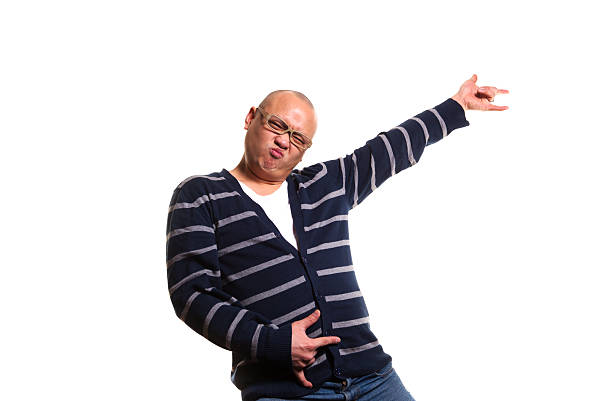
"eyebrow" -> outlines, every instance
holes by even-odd
[[[310,139],[311,138],[302,131],[304,130],[296,130],[292,128],[291,127],[283,118],[274,113],[268,113],[280,119],[287,127],[292,129],[294,132],[304,136]]]

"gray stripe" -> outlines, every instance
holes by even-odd
[[[340,301],[354,298],[361,297],[362,293],[359,291],[354,291],[352,292],[339,294],[335,295],[325,296],[325,301],[328,302]]]
[[[215,271],[208,269],[202,269],[204,270],[197,271],[189,275],[181,280],[170,288],[169,291],[170,295],[171,295],[181,286],[185,283],[193,279],[202,275],[206,274],[213,277],[220,277],[220,273],[221,273],[219,270]]]
[[[311,338],[315,338],[322,334],[322,330],[323,329],[319,328],[308,334],[306,335]]]
[[[198,207],[208,201],[213,200],[225,198],[235,196],[240,196],[239,192],[233,191],[231,192],[225,192],[216,194],[204,195],[201,196],[194,201],[190,202],[177,203],[169,207],[169,213],[177,209],[194,208]]]
[[[247,312],[247,309],[241,309],[236,316],[232,322],[228,330],[228,332],[226,336],[226,348],[231,348],[231,341],[233,334],[233,333],[239,322]]]
[[[231,305],[232,304],[236,303],[239,300],[235,299],[237,298],[231,297],[224,302],[226,302]],[[219,290],[218,289],[217,287],[208,287],[203,290],[206,292],[211,293],[215,290]]]
[[[181,188],[184,184],[193,179],[198,178],[202,178],[214,181],[226,180],[225,179],[224,177],[218,177],[203,175],[195,175],[190,177],[189,177],[182,181],[178,186],[178,188]]]
[[[293,311],[272,320],[272,324],[273,323],[277,325],[280,325],[303,313],[308,311],[314,308],[315,307],[315,303],[314,302],[310,302],[310,303]]]
[[[345,191],[343,187],[341,189],[333,191],[327,194],[317,201],[313,203],[309,204],[301,204],[301,209],[313,209],[317,207],[324,202],[332,198],[344,195]]]
[[[212,306],[205,318],[203,326],[203,336],[208,337],[208,328],[211,321],[214,315],[221,306],[225,305],[229,305],[229,303],[227,302],[219,302]]]
[[[416,164],[416,160],[415,160],[412,148],[411,141],[411,140],[407,131],[404,127],[400,126],[398,126],[394,128],[398,129],[403,133],[406,143],[408,156],[410,164],[412,165]]]
[[[353,152],[352,158],[354,166],[354,181],[355,185],[354,198],[353,208],[357,205],[358,197],[358,170],[357,165],[356,156]]]
[[[262,324],[258,324],[256,329],[253,335],[251,345],[251,359],[256,359],[257,353],[258,342],[261,329],[263,326]]]
[[[319,364],[327,359],[326,355],[324,352],[323,354],[316,358],[314,362],[310,365],[305,368],[305,369],[309,369]]]
[[[351,348],[347,348],[339,349],[339,354],[341,355],[345,355],[358,352],[364,351],[373,348],[377,347],[380,343],[377,341],[373,341],[375,342],[368,343],[361,346]]]
[[[425,144],[427,144],[428,143],[429,135],[427,127],[424,122],[420,119],[416,117],[413,117],[408,120],[413,120],[419,123],[423,131],[425,139]]]
[[[317,207],[327,200],[340,196],[345,194],[345,184],[346,176],[344,164],[342,158],[339,158],[340,165],[342,174],[342,188],[331,192],[323,196],[322,198],[315,202],[310,204],[301,204],[301,209],[309,210]]]
[[[373,157],[373,155],[371,155],[371,189],[373,192],[376,188],[375,179],[375,161]]]
[[[318,163],[322,165],[322,170],[317,173],[312,179],[304,183],[299,183],[299,188],[306,188],[327,174],[327,168],[325,164],[323,163]]]
[[[349,240],[338,240],[340,241],[336,241],[324,243],[314,247],[310,248],[307,249],[307,254],[310,254],[321,250],[333,248],[343,246],[349,246]]]
[[[257,362],[254,360],[246,359],[241,361],[235,366],[234,370],[234,374],[233,372],[232,377],[236,374],[235,373],[239,367],[249,364]]]
[[[353,265],[346,265],[348,266],[343,266],[318,270],[317,273],[318,276],[322,276],[340,273],[353,271],[354,269]]]
[[[216,244],[208,247],[195,250],[182,253],[176,255],[168,261],[167,262],[167,268],[169,268],[175,263],[179,261],[189,257],[192,256],[200,255],[211,251],[216,249]]]
[[[193,232],[207,232],[214,233],[214,229],[211,227],[206,226],[202,225],[192,225],[194,226],[190,226],[173,230],[169,233],[167,235],[167,240],[173,237],[184,233]]]
[[[322,227],[336,221],[348,220],[348,215],[344,214],[340,215],[337,215],[333,217],[313,224],[304,228],[305,231],[310,231],[310,230]]]
[[[395,173],[395,160],[392,148],[387,137],[383,134],[379,134],[380,137],[383,141],[385,145],[388,155],[390,161],[391,171],[391,175],[392,177]]]
[[[290,254],[287,254],[265,262],[228,276],[224,278],[224,283],[229,283],[249,275],[279,264],[294,258],[294,256]]]
[[[304,276],[300,276],[300,277],[268,290],[252,296],[241,301],[242,306],[246,306],[252,304],[263,299],[268,298],[275,295],[294,287],[306,281]]]
[[[443,137],[446,137],[447,135],[447,128],[445,123],[443,119],[435,108],[431,108],[433,109],[429,109],[428,111],[432,112],[437,118],[440,124],[442,131]]]
[[[263,235],[246,240],[232,245],[219,250],[217,255],[220,257],[237,250],[263,242],[276,237],[274,233],[269,233]]]
[[[184,321],[190,308],[192,303],[201,293],[197,291],[195,291],[188,299],[181,313],[180,318],[180,319]]]
[[[360,318],[351,320],[335,322],[332,322],[332,327],[333,329],[350,327],[364,324],[369,323],[370,320],[369,317],[363,317],[365,318]]]
[[[258,216],[257,215],[254,211],[249,211],[245,212],[230,216],[226,218],[222,219],[217,222],[217,227],[221,227],[234,222],[250,217],[254,216]]]

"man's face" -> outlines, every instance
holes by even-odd
[[[245,128],[247,132],[245,138],[245,161],[250,171],[261,179],[271,181],[283,181],[302,159],[304,152],[290,142],[288,133],[281,135],[277,135],[266,126],[264,116],[253,106],[245,118]],[[316,116],[311,106],[303,100],[290,93],[282,93],[273,97],[264,107],[265,112],[278,116],[292,129],[300,132],[312,139],[316,129]]]

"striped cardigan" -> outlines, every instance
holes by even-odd
[[[453,130],[468,125],[463,108],[451,98],[442,103],[367,141],[365,145],[346,156],[293,171],[286,179],[289,199],[299,250],[285,239],[260,206],[246,195],[236,179],[226,170],[206,175],[189,177],[178,185],[172,196],[167,221],[167,275],[170,297],[177,315],[192,329],[217,345],[233,352],[231,381],[242,391],[243,400],[253,400],[265,396],[288,398],[302,396],[316,390],[321,383],[333,376],[340,378],[366,375],[382,367],[392,359],[383,349],[370,329],[367,307],[355,277],[349,244],[348,213],[388,178],[418,161],[425,147],[443,138]],[[315,362],[305,370],[306,378],[314,384],[312,389],[301,387],[294,378],[291,367],[291,322],[304,318],[316,308],[321,311],[320,319],[306,331],[310,337],[337,335],[342,342],[318,349]]]

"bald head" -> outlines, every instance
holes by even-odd
[[[300,92],[292,90],[277,90],[268,94],[261,102],[259,106],[260,107],[264,108],[275,100],[283,95],[288,95],[286,94],[292,95],[298,98],[303,101],[314,111],[314,106],[307,96]]]
[[[304,126],[296,130],[303,132],[312,139],[316,131],[317,125],[317,119],[313,104],[305,95],[300,92],[292,90],[277,90],[268,94],[260,103],[259,108],[263,109],[274,114],[283,109],[280,117],[284,119],[289,116],[291,110],[295,113],[301,114],[301,118],[305,119],[303,122]],[[288,120],[285,122],[289,123],[292,122]]]

